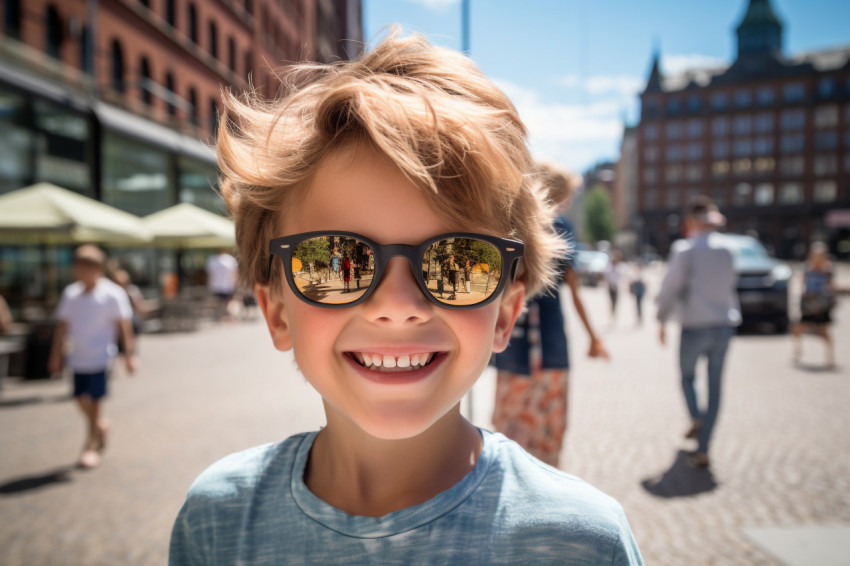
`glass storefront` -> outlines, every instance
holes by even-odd
[[[108,130],[103,130],[101,151],[102,159],[102,199],[105,203],[139,216],[145,216],[168,207],[175,203],[174,176],[167,151]]]
[[[41,99],[34,99],[33,104],[33,116],[37,134],[35,139],[36,143],[35,174],[36,181],[47,181],[75,191],[90,197],[94,197],[94,192],[91,182],[91,171],[87,154],[90,135],[89,121],[85,115],[71,111]]]
[[[32,131],[27,127],[26,97],[4,90],[0,85],[0,193],[16,190],[23,187],[31,177],[31,150],[33,135]]]
[[[217,190],[217,178],[218,172],[215,165],[181,155],[177,157],[178,179],[178,194],[180,202],[187,202],[207,210],[221,214],[224,210],[224,204]]]

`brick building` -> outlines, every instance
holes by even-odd
[[[0,0],[0,194],[45,180],[142,216],[184,201],[218,212],[223,208],[216,192],[216,159],[210,145],[215,133],[221,87],[228,87],[238,92],[252,88],[271,98],[279,88],[274,68],[288,61],[352,58],[362,46],[361,0]],[[15,297],[38,288],[36,250],[0,246],[0,291]],[[155,286],[158,259],[141,251],[127,261],[135,278]],[[57,251],[59,272],[67,277],[70,249]]]
[[[833,253],[846,258],[850,251],[850,46],[789,55],[783,53],[783,24],[768,0],[749,0],[744,17],[737,27],[737,56],[731,65],[710,69],[696,69],[677,76],[662,76],[656,52],[645,90],[641,95],[641,118],[637,128],[639,154],[637,162],[637,214],[630,224],[640,227],[642,240],[666,255],[670,243],[680,235],[680,211],[689,198],[700,193],[711,196],[727,216],[729,231],[754,234],[780,257],[800,259],[812,239],[828,240]]]

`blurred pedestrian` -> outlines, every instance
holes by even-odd
[[[79,462],[81,467],[92,468],[99,464],[101,451],[105,448],[108,424],[101,414],[101,403],[107,392],[107,383],[113,359],[117,352],[116,342],[119,336],[124,345],[126,370],[131,374],[136,371],[137,362],[132,324],[132,309],[126,292],[104,276],[105,254],[96,246],[82,245],[74,253],[74,274],[76,281],[64,289],[56,313],[57,322],[48,363],[48,371],[57,376],[64,364],[73,371],[75,399],[86,420],[88,433]],[[70,338],[71,348],[67,360],[63,360],[63,350],[66,338]]]
[[[238,265],[236,259],[225,249],[220,249],[217,254],[209,257],[206,262],[207,284],[208,289],[217,299],[216,319],[221,320],[229,317],[229,305],[236,289]]]
[[[139,288],[133,283],[129,274],[126,270],[118,269],[112,273],[111,279],[127,293],[133,313],[132,320],[132,325],[134,333],[136,337],[141,333],[142,323],[148,312],[147,302]]]
[[[663,346],[666,342],[665,324],[677,311],[681,326],[679,360],[683,392],[692,423],[684,437],[698,441],[697,450],[689,455],[689,464],[699,467],[709,467],[709,444],[720,406],[723,367],[729,342],[741,320],[741,315],[736,292],[737,277],[734,270],[733,257],[726,237],[715,230],[725,224],[725,218],[709,198],[701,196],[691,201],[686,208],[684,221],[688,239],[674,241],[668,262],[668,271],[662,283],[658,299],[659,340]],[[695,385],[696,363],[701,356],[708,359],[708,397],[706,410],[699,409]]]
[[[616,321],[616,309],[620,284],[623,276],[623,267],[621,263],[622,255],[617,249],[610,252],[610,260],[606,268],[604,275],[606,281],[610,302],[611,322],[612,326]]]
[[[10,332],[13,322],[12,315],[7,303],[1,294],[0,296],[0,336],[4,335]]]
[[[608,353],[603,342],[595,334],[580,295],[580,285],[570,257],[562,259],[559,265],[558,284],[551,293],[542,294],[528,301],[527,310],[515,324],[508,347],[505,351],[494,356],[494,364],[497,369],[497,391],[492,421],[494,428],[520,444],[531,454],[552,466],[558,466],[568,421],[569,369],[568,343],[562,309],[560,283],[565,282],[570,290],[575,308],[590,339],[589,357],[609,359]],[[571,192],[578,184],[569,173],[549,164],[538,164],[538,172],[542,175],[548,191],[548,199],[554,204],[561,204],[559,212],[564,212],[568,208]],[[572,226],[562,215],[555,220],[555,228],[564,240],[571,243],[573,236]]]
[[[629,286],[630,293],[634,296],[635,300],[637,320],[638,326],[642,325],[643,320],[642,311],[642,302],[646,292],[646,284],[643,275],[642,265],[638,261],[634,267],[631,276],[631,280]]]
[[[803,286],[803,292],[800,299],[801,318],[793,327],[793,354],[795,363],[799,362],[801,355],[801,335],[804,330],[812,331],[822,338],[826,345],[826,369],[835,369],[834,351],[829,329],[832,322],[832,311],[836,303],[836,289],[834,283],[834,267],[829,257],[829,250],[824,242],[813,242],[810,247],[805,266]]]

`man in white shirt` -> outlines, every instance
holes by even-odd
[[[81,467],[90,468],[97,466],[106,443],[107,422],[101,417],[101,402],[106,393],[107,380],[112,361],[117,352],[117,340],[120,336],[124,348],[126,368],[130,374],[136,371],[135,341],[132,326],[132,311],[127,294],[122,288],[103,276],[105,254],[94,245],[82,245],[75,251],[74,272],[76,282],[65,288],[56,311],[57,325],[54,334],[48,366],[51,373],[57,376],[65,364],[74,373],[74,396],[88,424],[88,434],[79,463]],[[63,361],[63,348],[67,337],[71,344],[70,355]]]
[[[709,467],[708,447],[720,404],[722,371],[728,344],[741,320],[741,315],[736,291],[737,277],[734,268],[733,257],[724,235],[714,231],[725,224],[725,218],[708,197],[697,197],[688,205],[685,215],[685,228],[689,239],[676,241],[671,248],[667,272],[657,299],[660,343],[666,343],[665,322],[672,317],[674,311],[678,311],[682,328],[679,356],[683,391],[692,422],[685,438],[698,440],[698,449],[689,456],[689,464],[699,467]],[[699,410],[694,384],[697,359],[704,356],[708,359],[708,402],[705,412]]]
[[[227,308],[233,296],[236,286],[238,266],[237,260],[225,250],[221,249],[216,255],[208,257],[206,264],[207,280],[207,288],[219,301],[219,306],[217,316],[219,319],[227,316]]]

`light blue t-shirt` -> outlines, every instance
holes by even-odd
[[[368,564],[421,565],[459,564],[465,566],[502,564],[639,565],[643,562],[621,506],[613,499],[579,479],[541,463],[503,435],[483,431],[483,450],[475,467],[460,482],[426,502],[380,517],[352,516],[320,500],[308,488],[302,478],[316,432],[295,435],[281,443],[261,446],[228,456],[211,466],[193,484],[173,528],[170,550],[170,566],[195,565]]]

